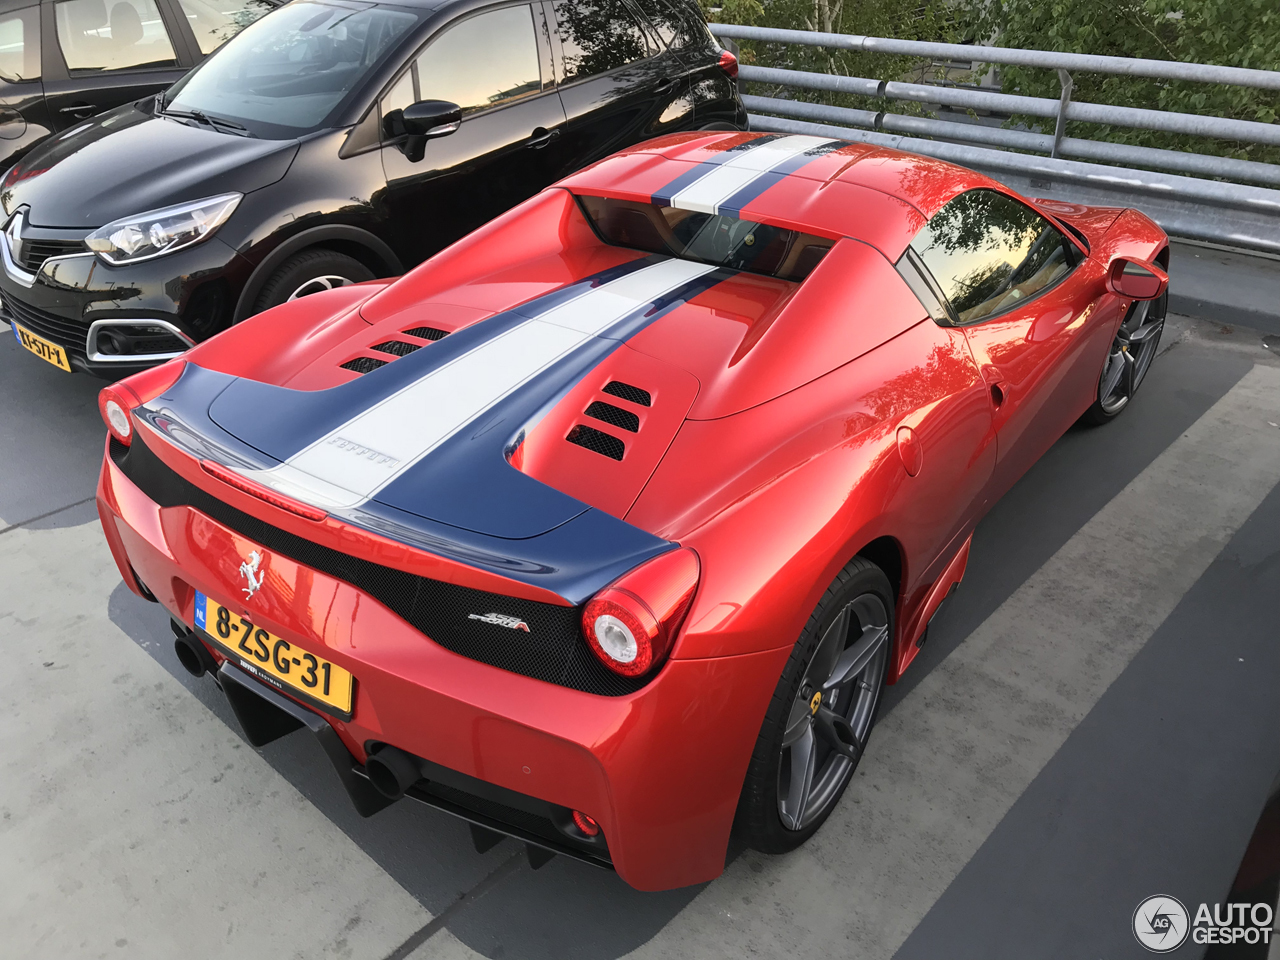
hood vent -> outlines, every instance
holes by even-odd
[[[419,345],[397,340],[392,340],[374,345],[371,349],[399,357],[401,357],[420,349]]]
[[[351,370],[360,374],[364,374],[376,369],[386,364],[388,361],[380,360],[372,357],[360,356],[340,365],[344,369]]]
[[[603,388],[603,392],[635,404],[647,407],[651,406],[651,394],[644,389],[618,381],[611,381]]]
[[[437,341],[447,336],[447,331],[424,326],[408,329],[402,332],[408,335],[421,339],[432,341]]]
[[[636,414],[605,402],[599,401],[594,401],[585,409],[585,415],[633,433],[638,432],[640,424],[639,418]]]
[[[609,434],[585,425],[580,424],[573,427],[566,437],[567,441],[583,447],[594,452],[618,461],[623,459],[625,452],[625,445],[623,441]]]

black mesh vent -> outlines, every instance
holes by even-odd
[[[605,402],[596,401],[591,403],[585,411],[587,416],[597,419],[633,433],[638,432],[640,420],[636,414]]]
[[[340,365],[344,369],[351,370],[361,374],[370,372],[384,365],[389,362],[374,358],[361,356]]]
[[[419,345],[397,340],[393,340],[374,345],[372,349],[388,354],[401,357],[420,349]]]
[[[647,407],[651,406],[651,394],[646,390],[618,381],[612,381],[603,388],[603,392],[623,399],[633,403]]]
[[[501,595],[415,575],[340,552],[275,527],[225,503],[171,471],[142,441],[127,447],[118,459],[113,447],[111,455],[123,472],[149,497],[162,507],[188,505],[270,550],[346,582],[372,596],[419,631],[452,652],[509,671],[581,691],[608,696],[626,695],[645,685],[652,677],[635,680],[614,675],[595,658],[580,635],[580,609]],[[472,613],[480,617],[493,613],[517,618],[528,626],[528,632],[472,619]]]
[[[567,441],[616,460],[622,461],[625,451],[625,445],[623,441],[607,433],[588,426],[579,424],[574,426],[566,437]]]
[[[436,328],[426,327],[416,327],[403,331],[405,334],[422,339],[433,341],[437,341],[447,336],[447,332]]]

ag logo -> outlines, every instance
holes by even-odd
[[[1134,934],[1140,944],[1149,951],[1162,954],[1174,951],[1186,941],[1189,931],[1189,915],[1184,905],[1174,897],[1163,895],[1155,895],[1141,902],[1134,913],[1132,923]]]

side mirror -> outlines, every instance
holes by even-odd
[[[1151,300],[1160,297],[1167,289],[1168,275],[1160,266],[1148,261],[1120,257],[1113,259],[1108,269],[1106,285],[1110,292],[1124,298],[1138,300]]]
[[[445,136],[456,132],[460,125],[462,117],[460,106],[452,102],[437,100],[424,100],[413,103],[401,110],[392,111],[385,116],[384,125],[387,135],[393,137],[404,136],[400,148],[410,162],[418,162],[424,157],[426,140]]]

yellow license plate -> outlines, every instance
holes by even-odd
[[[37,356],[64,371],[71,372],[71,368],[63,348],[32,333],[17,323],[12,323],[13,330],[20,345]]]
[[[195,597],[194,624],[230,657],[258,678],[343,719],[351,719],[355,682],[351,673],[337,665],[257,626],[198,591]]]

